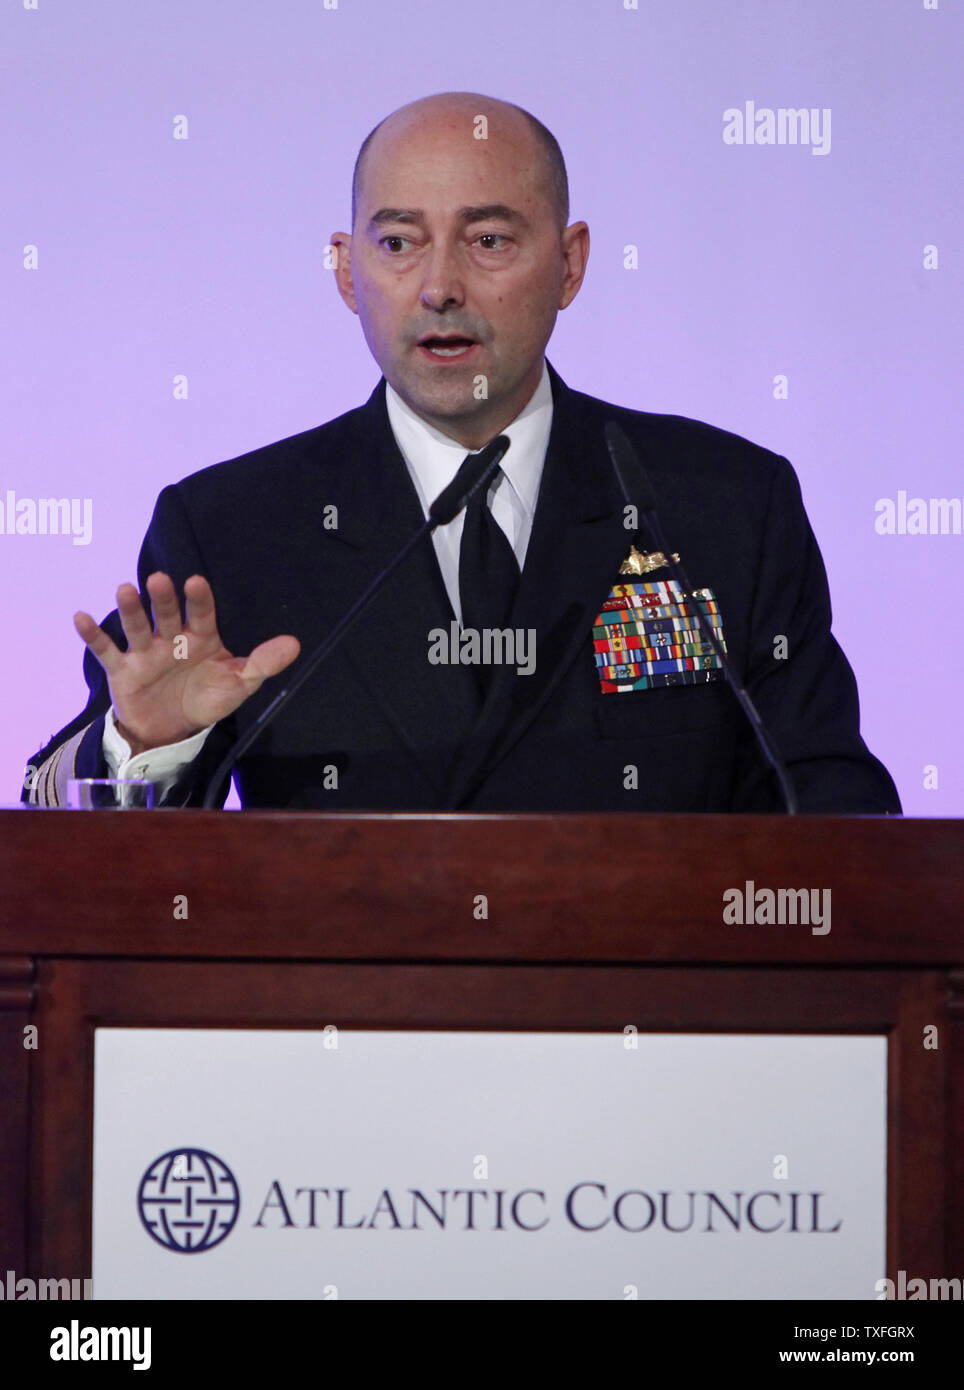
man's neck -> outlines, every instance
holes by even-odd
[[[544,370],[544,358],[540,358],[533,378],[527,378],[508,403],[502,403],[498,412],[481,418],[476,414],[463,425],[444,419],[433,418],[418,410],[415,405],[406,400],[405,404],[422,421],[469,451],[476,451],[482,448],[518,418],[532,399],[541,381]]]

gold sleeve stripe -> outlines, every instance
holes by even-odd
[[[75,775],[76,756],[82,739],[92,725],[88,725],[59,747],[38,769],[30,795],[30,804],[48,807],[65,807],[68,801],[67,788],[68,780]]]

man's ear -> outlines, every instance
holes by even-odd
[[[344,232],[335,232],[330,239],[330,255],[337,285],[340,295],[353,313],[358,314],[351,272],[351,235]]]
[[[572,302],[582,285],[588,260],[590,239],[588,225],[583,221],[571,225],[563,234],[563,251],[567,266],[560,297],[559,309],[564,309]]]

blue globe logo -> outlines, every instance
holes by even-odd
[[[213,1248],[227,1236],[235,1224],[240,1209],[240,1195],[235,1177],[225,1163],[210,1152],[194,1148],[184,1148],[169,1151],[157,1159],[144,1174],[138,1190],[137,1205],[142,1222],[151,1237],[167,1249],[192,1254]]]

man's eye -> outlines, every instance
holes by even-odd
[[[508,242],[509,238],[506,235],[497,233],[485,233],[478,236],[476,240],[481,242],[486,241],[490,242],[495,241],[504,242]],[[379,244],[385,244],[387,249],[391,250],[387,243],[396,242],[407,242],[408,239],[398,234],[391,234],[381,238]],[[498,249],[494,247],[486,247],[483,249]]]

